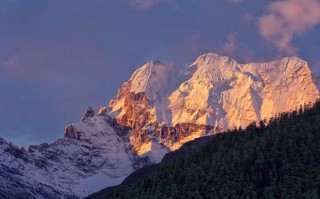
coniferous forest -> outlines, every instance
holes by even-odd
[[[302,107],[298,110],[287,113],[282,113],[268,121],[263,121],[249,125],[246,129],[234,129],[222,134],[215,135],[213,139],[200,150],[196,151],[191,151],[189,156],[182,158],[177,158],[161,163],[144,177],[132,183],[105,189],[88,197],[89,198],[150,199],[203,199],[207,198],[218,199],[250,199],[254,198],[265,199],[313,199],[320,198],[320,100],[314,104]]]

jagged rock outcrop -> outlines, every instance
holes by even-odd
[[[92,107],[88,107],[84,115],[81,120],[83,120],[81,121],[85,120],[89,118],[92,118],[95,114],[95,112]]]

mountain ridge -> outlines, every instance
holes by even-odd
[[[313,80],[311,71],[306,62],[296,57],[290,57],[272,62],[241,64],[230,58],[213,53],[208,53],[199,57],[187,68],[179,70],[171,64],[158,61],[149,61],[135,71],[128,81],[121,86],[116,97],[107,105],[96,112],[89,107],[80,121],[67,126],[64,136],[53,143],[30,146],[28,150],[23,150],[4,141],[0,144],[2,174],[0,171],[0,197],[15,198],[22,196],[26,198],[81,198],[103,187],[115,185],[135,170],[159,162],[166,153],[178,149],[185,143],[200,137],[221,133],[230,128],[239,127],[245,127],[253,121],[267,119],[282,112],[297,108],[301,105],[314,102],[319,96],[319,92]],[[96,180],[100,184],[94,188],[90,184]],[[5,181],[10,178],[13,183],[7,186]],[[42,178],[41,183],[37,182],[37,178]],[[27,192],[22,187],[27,187]]]
[[[144,127],[150,125],[157,128],[168,127],[173,127],[178,124],[192,124],[214,126],[213,133],[221,132],[227,129],[240,126],[245,127],[253,121],[257,121],[269,118],[277,113],[287,111],[309,102],[313,102],[319,96],[319,92],[313,82],[311,75],[311,71],[306,62],[296,57],[288,57],[275,61],[263,63],[257,63],[241,64],[230,58],[213,53],[208,53],[201,56],[184,71],[178,74],[188,74],[179,79],[180,83],[172,92],[160,96],[160,104],[155,98],[149,97],[148,92],[132,92],[132,88],[131,81],[134,76],[120,88],[117,98],[111,101],[108,108],[112,115],[115,111],[119,111],[120,115],[114,115],[120,124],[133,127],[133,134],[137,131],[141,131]],[[198,132],[196,130],[190,135],[190,140],[205,135],[203,131]],[[175,143],[165,143],[166,146],[172,149],[179,148],[183,142],[175,146]],[[145,139],[138,136],[141,133],[136,133],[137,141]],[[137,70],[138,71],[144,69],[145,65]],[[289,101],[282,100],[281,96],[285,99],[289,98]],[[140,147],[135,142],[134,148]],[[160,67],[165,67],[163,62]],[[173,74],[168,74],[162,73],[165,75],[175,75]],[[162,113],[160,117],[158,113]]]

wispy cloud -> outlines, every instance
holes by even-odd
[[[260,33],[264,38],[271,42],[282,52],[289,54],[295,54],[297,49],[293,46],[292,42],[294,38],[303,34],[303,33],[319,24],[320,24],[320,0],[283,0],[270,3],[267,8],[268,13],[260,17],[258,24]]]
[[[159,4],[168,2],[170,0],[130,0],[132,4],[133,5],[137,8],[142,10],[146,10],[151,8]]]

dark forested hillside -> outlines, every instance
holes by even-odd
[[[264,199],[283,198],[290,199],[319,198],[320,182],[320,101],[311,106],[306,106],[292,112],[281,114],[267,122],[252,123],[245,129],[239,129],[231,130],[223,134],[216,135],[200,150],[191,150],[189,156],[167,159],[152,169],[145,170],[145,174],[130,183],[103,190],[87,198],[149,199],[208,198],[241,198],[246,199],[259,198]],[[143,169],[138,172],[143,173]]]

